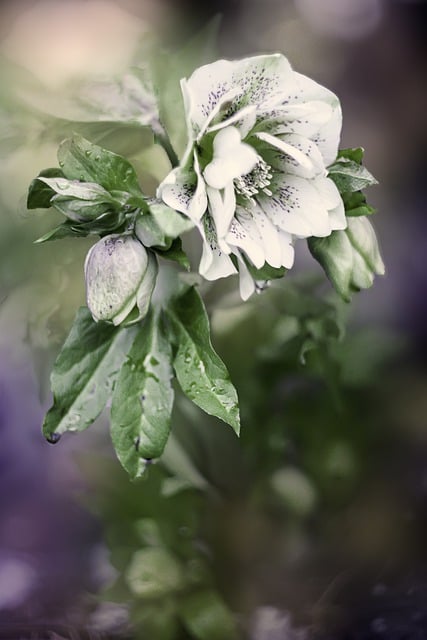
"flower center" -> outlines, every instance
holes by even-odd
[[[272,194],[271,190],[268,188],[271,182],[272,176],[271,168],[263,158],[259,157],[256,165],[248,174],[240,176],[234,179],[235,192],[254,203],[255,203],[253,196],[257,195],[261,191],[270,197]]]

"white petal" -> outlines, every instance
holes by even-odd
[[[231,126],[219,131],[215,137],[213,144],[213,149],[214,153],[213,160],[206,167],[203,174],[207,184],[215,189],[224,189],[228,183],[238,177],[250,173],[257,163],[259,158],[255,150],[248,144],[241,142],[240,134],[236,128]]]
[[[209,204],[209,210],[215,224],[216,234],[218,238],[223,238],[228,231],[235,212],[236,204],[234,187],[232,181],[222,190],[214,189],[210,187],[207,187],[208,200]]]
[[[277,228],[273,225],[269,219],[259,206],[257,205],[251,207],[250,211],[238,209],[237,216],[238,220],[241,221],[241,216],[251,216],[252,220],[255,225],[265,254],[266,262],[276,269],[282,266],[282,252]]]
[[[249,133],[254,126],[256,121],[256,105],[249,105],[244,107],[236,112],[231,116],[207,129],[207,133],[211,133],[232,125],[239,131],[241,139],[244,139]]]
[[[284,173],[296,175],[305,178],[313,178],[318,175],[324,175],[326,171],[321,154],[315,143],[309,139],[295,134],[284,134],[276,137],[303,154],[310,160],[310,165],[301,164],[295,156],[276,148],[266,145],[264,148],[258,149],[264,159],[272,168]]]
[[[347,228],[347,219],[345,213],[345,208],[342,199],[336,208],[327,211],[328,213],[330,224],[332,230],[343,230]]]
[[[323,237],[329,235],[331,231],[327,209],[310,181],[294,176],[280,176],[280,181],[271,187],[274,194],[270,197],[258,197],[258,201],[273,223],[282,230],[300,237],[308,237],[312,236]]]
[[[242,249],[256,268],[261,268],[265,263],[265,257],[262,245],[259,241],[259,239],[254,239],[250,234],[243,224],[240,223],[237,219],[233,219],[228,233],[225,239],[230,246]]]
[[[207,199],[206,188],[203,179],[200,174],[198,159],[196,153],[194,153],[194,164],[192,169],[184,169],[180,167],[173,170],[163,181],[159,186],[157,190],[157,197],[162,200],[170,207],[185,214],[195,221],[200,220],[207,208]]]
[[[329,178],[325,177],[320,177],[312,181],[313,185],[318,192],[321,198],[327,209],[333,209],[338,206],[341,201],[342,203],[342,198],[337,187],[333,181]]]
[[[201,260],[199,267],[199,271],[202,276],[208,280],[214,280],[232,275],[237,272],[235,267],[229,256],[222,252],[219,247],[212,221],[209,215],[205,215],[200,226],[200,230],[203,240],[203,250]]]
[[[255,134],[257,138],[268,144],[272,147],[291,157],[299,164],[308,171],[313,171],[313,164],[309,157],[297,148],[288,143],[285,139],[281,139],[265,132],[262,132]]]
[[[317,135],[313,138],[320,150],[324,159],[325,165],[329,166],[336,158],[338,150],[342,125],[342,114],[340,102],[337,96],[331,91],[304,75],[296,73],[301,94],[307,100],[321,100],[327,103],[332,107],[332,111],[330,119],[321,127]]]
[[[292,267],[294,262],[294,254],[295,256],[294,248],[292,242],[292,235],[280,230],[278,234],[280,243],[281,251],[281,266],[282,266],[288,269]]]
[[[241,257],[238,251],[235,254],[238,260],[239,264],[239,285],[240,295],[243,301],[245,301],[252,296],[256,289],[254,280],[248,269],[247,265]]]
[[[280,54],[257,56],[235,61],[220,60],[197,69],[186,82],[186,92],[189,97],[189,111],[188,118],[193,130],[200,131],[225,94],[232,90],[238,88],[240,93],[232,99],[232,104],[226,115],[228,117],[243,107],[251,104],[257,106],[267,101],[277,102],[283,96],[283,90],[292,80],[293,72],[286,58]]]

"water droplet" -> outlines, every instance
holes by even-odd
[[[79,180],[82,181],[84,181],[84,175],[82,174],[80,174]]]
[[[100,161],[101,157],[100,155],[97,155],[95,158],[96,161]]]
[[[64,167],[65,164],[64,161],[60,161],[59,164],[59,165],[61,168]]]
[[[138,436],[134,442],[135,449],[138,453],[140,443],[140,439]]]
[[[61,434],[57,433],[53,433],[47,436],[46,435],[46,440],[48,443],[53,445],[58,443],[61,438]]]
[[[92,152],[90,150],[86,150],[85,153],[86,156],[89,157],[90,157]]]
[[[69,425],[75,426],[76,425],[80,422],[81,418],[80,414],[76,413],[70,413],[68,420]]]
[[[191,362],[192,358],[190,353],[186,353],[184,357],[184,361],[187,365],[188,364]]]

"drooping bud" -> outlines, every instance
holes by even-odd
[[[90,250],[85,260],[85,273],[87,297],[87,304],[95,321],[109,321],[115,325],[124,324],[131,324],[143,318],[148,310],[157,275],[157,262],[153,253],[147,251],[144,247],[132,234],[113,234],[100,239]]]
[[[348,301],[354,291],[371,287],[375,275],[383,275],[385,270],[374,229],[366,217],[347,217],[348,225],[344,231],[336,231],[326,238],[311,238],[308,242],[310,250],[314,258],[320,263],[331,282],[339,294]]]

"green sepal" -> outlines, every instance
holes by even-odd
[[[111,413],[111,437],[119,460],[133,479],[141,476],[145,469],[146,461],[161,456],[169,435],[174,393],[171,382],[173,376],[172,363],[172,352],[170,343],[163,330],[162,316],[151,311],[141,326],[120,371],[114,390]]]
[[[257,281],[265,281],[282,278],[286,273],[286,267],[275,268],[266,263],[264,266],[257,270],[250,261],[246,261],[247,266],[252,277]]]
[[[361,165],[363,160],[364,154],[364,148],[360,147],[350,148],[340,149],[337,155],[337,159],[343,158],[354,162]]]
[[[171,208],[161,201],[152,201],[147,203],[147,211],[141,212],[135,223],[135,233],[144,246],[167,250],[171,247],[173,240],[194,227],[194,223],[188,218]]]
[[[178,382],[186,396],[206,412],[219,418],[231,426],[238,435],[240,428],[240,419],[237,393],[230,379],[229,374],[223,362],[214,350],[211,343],[209,320],[202,300],[197,290],[192,286],[172,300],[166,311],[171,325],[172,333],[171,337],[176,346],[173,364]]]
[[[165,251],[158,251],[157,254],[165,259],[170,260],[176,262],[182,266],[186,271],[190,271],[191,267],[188,257],[182,248],[182,242],[180,238],[176,238],[172,243],[169,249]]]
[[[47,184],[39,178],[64,178],[64,175],[61,169],[57,168],[47,168],[39,173],[37,177],[33,179],[30,185],[27,198],[27,208],[30,209],[49,208],[52,206],[51,202],[51,198],[55,195],[55,191]]]
[[[54,403],[46,415],[43,425],[43,435],[52,442],[66,431],[82,431],[92,424],[102,411],[115,382],[116,376],[121,366],[127,351],[135,335],[135,328],[117,328],[105,323],[94,323],[90,312],[85,306],[78,311],[71,330],[55,362],[51,376],[51,388],[53,393]]]
[[[341,194],[343,201],[345,209],[346,216],[351,217],[368,216],[374,214],[376,211],[376,209],[367,204],[366,198],[360,190],[355,192],[346,192]]]

